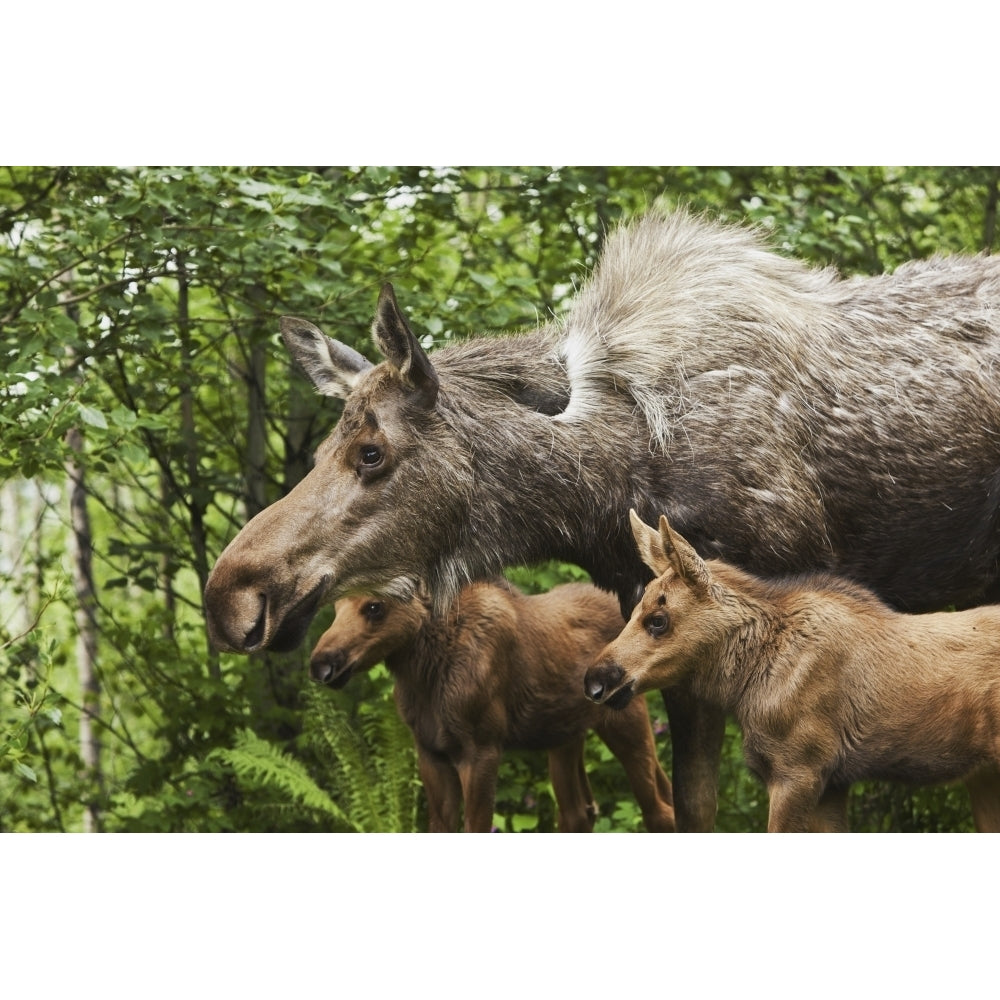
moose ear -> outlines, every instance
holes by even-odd
[[[307,320],[285,316],[280,319],[281,336],[288,350],[318,391],[323,395],[344,399],[350,394],[362,374],[373,367],[372,363],[357,351],[328,337],[318,328]]]
[[[634,509],[630,509],[629,516],[633,533],[640,557],[644,563],[657,577],[662,576],[671,565],[663,548],[660,536],[655,529],[645,524],[639,517]]]
[[[659,536],[662,547],[670,564],[678,575],[696,590],[707,590],[711,582],[711,576],[705,563],[690,544],[680,535],[671,530],[666,516],[661,515],[659,521]]]
[[[435,369],[411,330],[396,301],[392,287],[388,282],[382,288],[379,296],[372,333],[377,346],[384,356],[399,372],[404,381],[418,392],[421,402],[430,409],[437,397],[439,382]]]

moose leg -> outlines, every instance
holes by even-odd
[[[579,738],[549,751],[548,756],[549,771],[557,804],[558,814],[558,828],[560,832],[592,832],[596,815],[596,808],[584,765],[584,738]]]
[[[644,697],[633,698],[623,711],[606,710],[600,723],[594,729],[623,766],[631,789],[641,809],[646,829],[650,832],[675,832],[675,818],[671,785],[658,760],[654,737]]]
[[[725,727],[725,715],[722,710],[695,699],[686,687],[676,687],[662,693],[670,724],[673,760],[673,794],[677,831],[682,832],[711,832],[715,823],[719,766]]]
[[[418,747],[418,764],[419,772],[428,802],[428,828],[431,833],[457,832],[462,798],[462,790],[458,775],[451,763],[443,760]]]
[[[501,746],[471,746],[456,765],[465,803],[465,819],[464,828],[466,832],[488,832],[492,829],[497,776],[502,750]]]
[[[977,832],[1000,832],[1000,771],[994,768],[984,768],[967,779],[966,784],[970,794],[974,822]]]

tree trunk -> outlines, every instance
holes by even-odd
[[[265,394],[267,353],[264,338],[253,328],[249,348],[249,366],[246,378],[247,384],[247,446],[244,469],[246,487],[245,500],[247,521],[267,507],[266,466],[267,415]]]
[[[92,573],[92,544],[83,459],[83,438],[78,428],[72,428],[67,435],[67,443],[76,457],[69,461],[66,468],[70,483],[70,511],[73,546],[74,585],[76,598],[75,619],[77,636],[76,647],[82,710],[79,723],[80,750],[85,770],[85,778],[92,791],[87,798],[83,820],[83,832],[97,832],[100,828],[100,800],[103,790],[103,779],[101,767],[101,746],[95,723],[100,711],[100,686],[97,671],[97,644],[96,597]]]
[[[199,461],[200,455],[199,440],[195,423],[194,396],[197,383],[197,374],[194,367],[194,346],[192,341],[189,305],[189,279],[186,254],[181,249],[175,252],[178,289],[177,316],[178,335],[181,345],[180,360],[182,375],[180,390],[181,434],[184,447],[185,472],[187,483],[186,506],[190,520],[192,549],[200,593],[204,593],[209,573],[209,562],[205,516],[208,499],[200,484]],[[206,662],[209,676],[215,680],[221,679],[221,669],[218,656],[208,643],[206,623]],[[165,573],[163,582],[172,623],[174,606],[172,574]]]

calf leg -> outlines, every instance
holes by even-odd
[[[560,832],[592,832],[596,815],[596,808],[584,765],[584,737],[548,751],[549,771],[558,808],[558,828]]]
[[[464,828],[466,832],[488,832],[492,829],[498,768],[502,752],[501,746],[472,746],[456,764],[465,804],[465,821]]]
[[[675,818],[671,785],[657,758],[656,747],[645,699],[637,696],[621,711],[606,709],[600,722],[595,726],[595,730],[623,766],[631,789],[641,809],[646,829],[651,832],[675,832]]]
[[[970,777],[966,782],[970,795],[974,822],[977,832],[1000,832],[1000,771],[992,767],[982,769]]]
[[[769,804],[768,832],[815,832],[823,826],[819,814],[820,797],[823,791],[821,780],[811,772],[797,772],[779,777],[775,776],[768,784]]]
[[[829,787],[824,791],[814,812],[814,824],[811,832],[847,833],[849,829],[847,810],[849,786],[843,787]]]
[[[725,713],[720,709],[695,699],[684,686],[662,692],[671,730],[673,761],[673,794],[677,830],[681,832],[710,832],[714,828],[717,805],[718,774],[725,727]]]
[[[428,828],[431,833],[457,832],[462,798],[462,791],[458,774],[451,763],[443,760],[418,747],[418,769],[428,802]]]

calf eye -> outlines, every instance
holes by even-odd
[[[648,616],[644,622],[644,626],[648,634],[654,638],[658,638],[662,636],[668,631],[670,623],[669,615],[664,611],[658,611]]]
[[[383,453],[377,446],[371,445],[361,447],[360,452],[361,464],[366,467],[370,468],[378,466],[382,461],[383,457]]]
[[[363,605],[361,612],[364,618],[371,623],[375,623],[381,620],[385,614],[385,606],[383,602],[372,601]]]

